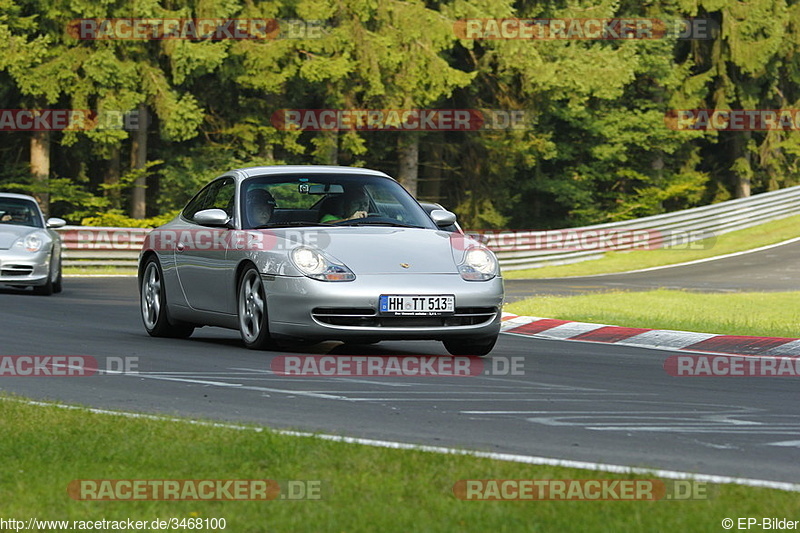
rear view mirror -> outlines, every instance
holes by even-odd
[[[298,191],[301,193],[314,195],[335,194],[343,194],[344,192],[343,186],[338,184],[315,184],[301,183],[298,187]]]

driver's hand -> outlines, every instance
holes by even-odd
[[[360,210],[362,211],[355,211],[351,217],[351,219],[364,218],[366,218],[368,215],[366,211]]]

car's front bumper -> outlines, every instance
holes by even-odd
[[[10,250],[0,250],[0,284],[20,286],[40,286],[45,284],[50,273],[50,251],[43,249],[37,252]]]
[[[447,339],[487,339],[497,335],[500,328],[503,287],[502,278],[498,277],[488,281],[470,282],[464,280],[457,274],[408,274],[400,275],[382,274],[362,275],[349,282],[325,282],[303,277],[263,276],[266,292],[271,335],[278,337],[314,340],[332,340]],[[455,294],[456,315],[441,317],[383,317],[378,312],[378,300],[381,295],[442,295]]]

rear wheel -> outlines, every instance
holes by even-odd
[[[491,352],[497,340],[497,336],[491,338],[473,339],[464,339],[443,341],[444,346],[451,355],[458,356],[485,356]]]
[[[147,262],[140,283],[140,306],[141,314],[145,328],[149,335],[156,337],[187,338],[194,332],[194,326],[182,324],[171,324],[168,316],[166,302],[166,295],[161,267],[156,257],[150,257]]]
[[[248,349],[263,350],[274,348],[275,344],[269,333],[267,309],[265,291],[259,272],[251,266],[246,269],[242,275],[239,284],[237,301],[240,333],[244,344]]]

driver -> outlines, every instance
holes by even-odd
[[[321,217],[320,222],[325,223],[333,223],[356,219],[365,218],[368,216],[369,206],[369,199],[364,188],[358,188],[350,189],[340,196],[336,198],[336,202],[332,213],[327,213]]]
[[[276,202],[271,193],[264,189],[251,189],[248,193],[246,199],[246,207],[247,219],[252,227],[258,227],[268,224],[274,212]]]

